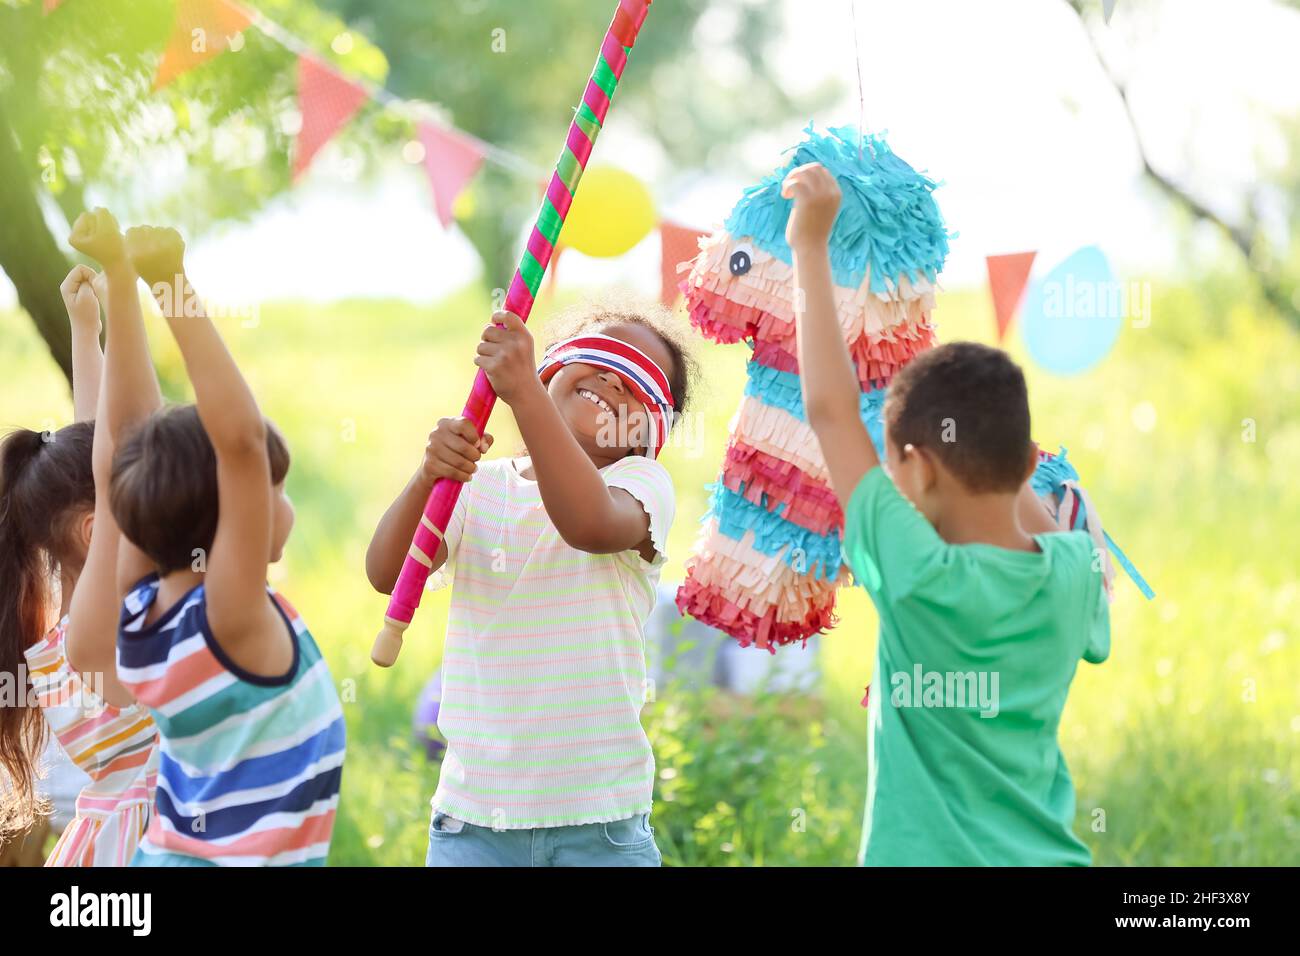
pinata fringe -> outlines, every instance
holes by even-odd
[[[825,605],[809,607],[803,619],[796,621],[782,621],[777,619],[775,608],[769,607],[761,614],[741,608],[721,592],[703,587],[697,578],[687,580],[678,591],[677,604],[680,611],[735,638],[741,647],[757,646],[774,654],[777,647],[797,643],[805,646],[808,638],[831,629],[837,622],[834,613],[834,596],[828,598]]]
[[[678,609],[735,637],[744,647],[752,643],[768,649],[803,640],[835,625],[833,612],[836,588],[849,580],[845,569],[832,581],[796,573],[779,555],[762,555],[751,546],[752,539],[735,540],[721,533],[715,521],[709,521],[703,530],[693,558],[689,561],[687,581],[677,592]]]
[[[791,464],[738,441],[733,441],[727,448],[722,480],[729,489],[753,503],[771,510],[778,510],[789,521],[816,534],[826,535],[843,528],[843,514],[834,491],[829,485],[810,476]]]
[[[755,399],[766,405],[784,410],[802,422],[806,422],[806,416],[802,400],[802,388],[798,374],[765,365],[756,358],[748,363],[744,395]],[[872,437],[879,448],[882,444],[883,432],[879,431],[886,393],[882,387],[862,392],[859,399],[860,415],[872,430]]]
[[[861,135],[855,127],[838,127],[819,134],[810,123],[804,132],[809,135],[792,150],[789,161],[755,186],[749,187],[726,221],[725,228],[732,236],[746,236],[786,264],[792,259],[785,235],[791,204],[779,196],[784,178],[796,166],[818,161],[835,175],[844,197],[833,228],[830,256],[835,284],[854,289],[868,279],[872,292],[896,291],[900,278],[935,281],[949,250],[949,236],[932,193],[938,184],[917,172],[893,152],[881,136]],[[864,149],[872,158],[868,165],[862,161]]]
[[[823,483],[829,484],[829,477],[817,438],[810,426],[783,409],[768,405],[751,396],[746,396],[731,424],[733,438],[778,459],[789,462],[806,474]]]
[[[848,349],[861,389],[865,391],[886,387],[900,369],[916,356],[934,346],[933,329],[927,321],[924,325],[902,327],[893,333],[893,338],[872,339],[866,338],[848,343]],[[796,345],[793,341],[786,343],[790,348],[772,341],[759,341],[754,346],[754,362],[791,374],[798,375],[798,359],[790,349]]]
[[[827,534],[818,534],[787,520],[778,509],[772,511],[763,504],[751,502],[722,483],[708,486],[711,492],[710,511],[721,533],[734,540],[745,540],[751,548],[765,556],[778,556],[798,573],[831,580],[838,576],[842,565],[841,534],[838,528]]]
[[[742,245],[723,235],[705,240],[681,288],[691,305],[690,320],[706,337],[729,344],[746,338],[774,342],[793,353],[796,333],[794,312],[790,297],[792,267],[760,251],[750,249],[754,265],[742,276],[732,276],[724,260],[734,246]],[[913,284],[904,278],[890,294],[872,293],[867,286],[835,289],[837,311],[847,343],[893,341],[898,330],[926,325],[935,303],[933,286],[926,279]]]

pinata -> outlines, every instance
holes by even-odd
[[[843,198],[829,244],[840,322],[861,387],[860,413],[883,460],[885,454],[882,415],[886,386],[900,368],[934,342],[935,290],[951,238],[932,194],[938,185],[893,153],[883,137],[846,127],[820,132],[810,125],[783,165],[743,194],[720,229],[700,240],[698,256],[677,268],[688,273],[681,286],[692,325],[708,338],[725,345],[745,341],[752,350],[743,397],[732,422],[721,475],[711,487],[710,507],[676,602],[680,610],[740,640],[770,650],[806,639],[833,626],[836,589],[851,579],[841,552],[843,518],[816,438],[804,415],[798,372],[791,249],[784,238],[791,202],[781,197],[781,183],[792,168],[818,162],[836,176]],[[1063,451],[1058,455],[1043,453],[1032,483],[1062,527],[1088,530],[1098,542],[1109,542]],[[1119,558],[1149,596],[1149,591],[1124,558]]]

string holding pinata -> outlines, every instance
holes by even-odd
[[[948,253],[950,236],[932,194],[938,185],[894,154],[883,137],[844,127],[820,132],[810,125],[784,165],[744,193],[721,228],[700,242],[698,256],[677,268],[689,272],[681,286],[692,324],[708,338],[724,344],[746,341],[752,350],[743,397],[732,422],[725,457],[677,603],[680,610],[749,644],[769,649],[806,639],[833,626],[836,589],[850,580],[841,552],[843,519],[818,442],[804,415],[798,371],[791,251],[784,236],[791,205],[779,192],[789,170],[810,162],[820,163],[836,176],[843,198],[830,238],[830,256],[840,323],[862,390],[860,412],[880,455],[885,456],[882,416],[886,387],[900,368],[935,342],[931,321],[936,283]],[[1063,455],[1042,455],[1033,485],[1063,527],[1081,527],[1103,541],[1100,523]]]

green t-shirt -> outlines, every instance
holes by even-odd
[[[865,475],[847,505],[844,551],[857,581],[867,588],[880,614],[878,659],[869,699],[869,778],[862,851],[864,865],[1089,865],[1090,852],[1071,830],[1076,802],[1072,782],[1058,743],[1058,724],[1079,658],[1098,664],[1109,654],[1109,612],[1091,540],[1083,531],[1036,535],[1041,552],[1021,552],[984,544],[948,545],[878,466]]]

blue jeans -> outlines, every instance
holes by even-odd
[[[494,830],[455,819],[435,810],[430,825],[426,866],[485,866],[543,867],[548,866],[659,867],[661,860],[647,813],[614,822],[531,829]]]

